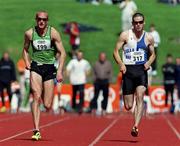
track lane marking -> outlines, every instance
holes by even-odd
[[[95,139],[87,146],[93,146],[103,137],[105,133],[107,133],[109,129],[113,127],[119,119],[119,117],[115,119],[108,125],[110,126],[106,127]]]
[[[167,123],[171,129],[175,134],[178,139],[180,140],[180,134],[177,129],[173,126],[172,122],[164,115],[163,116],[165,119]]]
[[[17,134],[11,136],[0,140],[0,143],[6,141],[7,141],[14,138],[19,136],[33,131],[32,128],[31,130],[27,130],[23,132],[21,132]],[[49,127],[55,124],[65,121],[70,119],[70,117],[66,117],[66,118],[54,121],[44,125],[40,126],[40,129],[47,127]]]

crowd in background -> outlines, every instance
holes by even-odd
[[[101,90],[102,90],[103,94],[103,100],[101,105],[102,111],[101,115],[106,113],[107,101],[109,93],[109,87],[113,74],[112,66],[110,61],[108,60],[105,52],[100,52],[97,61],[92,65],[84,58],[83,54],[83,50],[79,50],[80,46],[80,33],[77,22],[70,22],[65,32],[67,34],[70,36],[70,40],[71,50],[69,53],[71,59],[68,63],[65,69],[64,76],[68,77],[71,85],[72,85],[72,111],[76,112],[81,113],[83,112],[85,84],[87,83],[87,76],[92,76],[93,80],[94,90],[94,97],[90,103],[89,112],[98,114],[97,111],[97,99]],[[17,111],[24,112],[30,112],[30,104],[32,100],[31,91],[29,83],[30,71],[25,69],[25,64],[23,59],[19,59],[16,66],[10,57],[8,52],[5,52],[2,56],[0,63],[0,112],[6,112],[11,106],[11,112],[16,113]],[[180,57],[175,59],[171,54],[167,55],[166,63],[162,67],[163,79],[163,83],[165,90],[166,96],[165,101],[165,105],[169,104],[168,103],[168,98],[170,93],[171,101],[171,108],[170,110],[173,114],[174,108],[174,102],[173,98],[174,89],[177,88],[178,92],[178,97],[180,100]],[[127,30],[131,28],[131,18],[134,13],[138,10],[138,8],[133,0],[124,0],[118,5],[122,12],[121,23],[122,28],[119,30],[122,31]],[[149,87],[151,84],[152,77],[157,75],[158,61],[158,55],[159,45],[161,41],[159,33],[156,29],[155,24],[151,24],[149,28],[149,33],[153,36],[155,43],[154,45],[157,57],[155,61],[152,65],[152,67],[149,71]],[[102,2],[109,4],[115,3],[118,1],[104,0],[105,1],[91,0],[92,4],[96,4],[97,5]],[[56,81],[54,85],[58,86],[58,103],[60,99],[61,86]],[[76,101],[76,97],[78,93],[81,99],[77,105]],[[80,0],[80,2],[90,2],[87,0]],[[16,68],[18,72],[18,79],[17,81]],[[45,110],[42,106],[41,110]]]

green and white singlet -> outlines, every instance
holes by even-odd
[[[32,61],[34,61],[40,64],[54,64],[55,60],[55,56],[56,50],[57,49],[53,48],[51,40],[51,28],[49,25],[46,33],[45,36],[39,36],[39,35],[36,30],[36,28],[33,28],[32,41],[32,50],[33,48],[32,55]]]

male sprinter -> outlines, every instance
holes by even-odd
[[[154,60],[155,59],[154,44],[153,38],[147,33],[144,30],[145,19],[143,14],[139,13],[135,13],[132,18],[132,22],[133,28],[129,30],[125,31],[121,33],[117,42],[116,46],[114,50],[114,56],[115,60],[120,67],[120,70],[123,74],[123,96],[125,107],[128,111],[129,110],[133,107],[133,103],[135,99],[136,100],[136,104],[134,114],[134,124],[131,133],[131,135],[137,137],[138,135],[138,127],[143,114],[143,99],[147,86],[147,71]],[[120,49],[124,50],[123,51],[122,55],[123,59],[121,61],[121,58],[119,54]],[[148,52],[150,52],[150,56],[148,59]],[[134,98],[135,96],[136,94],[136,98]]]
[[[63,78],[62,72],[65,59],[66,55],[64,48],[62,44],[61,38],[59,34],[56,29],[48,25],[48,13],[44,11],[40,11],[36,13],[36,26],[32,28],[31,28],[25,32],[24,42],[23,55],[24,61],[25,59],[26,68],[30,70],[30,85],[32,89],[33,97],[32,111],[34,127],[34,133],[32,137],[33,140],[38,140],[42,137],[41,136],[39,129],[40,115],[40,111],[39,106],[41,98],[43,99],[44,105],[48,110],[51,106],[52,101],[54,92],[54,78],[58,79],[57,80],[57,81],[62,82]],[[55,65],[54,67],[56,53],[60,54],[59,62],[59,66],[56,73]],[[29,47],[31,43],[32,47],[32,54],[30,57],[29,51]]]

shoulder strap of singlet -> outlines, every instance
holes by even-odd
[[[48,29],[48,34],[50,37],[50,41],[51,39],[51,30],[52,28],[49,24]]]
[[[35,37],[36,30],[35,26],[33,27],[32,28],[32,42],[34,39],[34,35]]]

